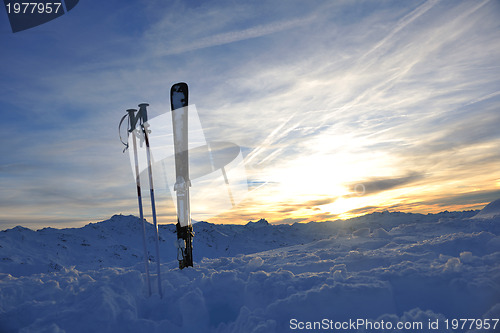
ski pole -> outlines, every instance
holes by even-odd
[[[156,235],[155,236],[156,249],[157,265],[158,287],[159,293],[162,299],[161,274],[160,260],[159,239],[159,234],[156,213],[154,192],[153,177],[151,156],[148,129],[149,126],[147,122],[147,112],[146,108],[150,105],[146,103],[139,104],[139,114],[137,115],[141,117],[141,127],[145,140],[147,157],[150,191],[153,221]]]
[[[135,126],[136,122],[134,113],[138,110],[134,109],[128,109],[129,117],[130,129],[127,130],[132,133],[133,149],[134,153],[135,167],[136,183],[140,218],[142,222],[142,230],[143,242],[144,256],[146,276],[146,279],[148,287],[148,296],[151,296],[151,288],[149,268],[148,259],[147,247],[146,242],[146,230],[144,217],[143,210],[140,179],[139,166],[137,148],[136,138],[135,133]]]

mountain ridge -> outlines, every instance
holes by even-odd
[[[57,271],[63,267],[75,267],[80,270],[95,269],[106,267],[139,267],[143,265],[142,224],[137,216],[117,214],[104,221],[90,223],[80,228],[64,228],[60,229],[48,227],[36,231],[19,226],[0,232],[0,246],[2,250],[0,261],[0,273],[20,275]],[[249,221],[246,225],[216,224],[205,222],[194,223],[194,259],[198,262],[205,258],[230,257],[255,253],[314,242],[334,237],[357,237],[388,238],[415,223],[423,225],[447,220],[464,221],[465,225],[470,223],[469,219],[478,212],[472,211],[446,212],[436,214],[421,214],[394,212],[377,212],[347,220],[286,224],[270,224],[265,218],[255,222]],[[160,249],[161,262],[166,263],[171,267],[176,267],[176,237],[174,224],[159,225]],[[151,263],[156,261],[154,247],[154,226],[146,222],[148,257]]]

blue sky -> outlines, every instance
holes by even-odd
[[[0,15],[0,115],[3,122],[0,168],[0,228],[22,225],[33,227],[78,225],[107,218],[116,213],[137,214],[134,182],[127,155],[123,154],[117,131],[118,121],[126,109],[148,101],[151,117],[169,111],[169,86],[181,80],[190,85],[190,102],[197,107],[208,139],[234,142],[242,147],[251,192],[237,208],[213,218],[212,222],[239,223],[264,217],[275,223],[343,218],[382,209],[421,212],[480,208],[500,196],[500,133],[500,37],[499,33],[500,2],[494,1],[119,1],[98,2],[83,0],[69,13],[46,24],[13,35],[5,13]],[[164,200],[158,206],[161,223],[173,222],[172,205]]]

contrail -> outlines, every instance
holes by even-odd
[[[496,92],[489,94],[485,96],[480,97],[471,101],[464,105],[466,106],[487,100],[495,97],[500,95],[500,91],[496,91]]]
[[[242,30],[232,31],[211,36],[197,40],[190,44],[169,50],[161,55],[169,55],[180,54],[185,52],[216,46],[222,45],[259,37],[286,30],[307,24],[312,21],[314,17],[310,17],[276,22],[269,24],[257,26]]]
[[[360,58],[362,59],[368,56],[375,51],[381,47],[396,34],[429,10],[439,1],[436,0],[429,0],[408,14],[398,21],[394,29],[385,37],[380,41],[371,49],[364,55]]]
[[[257,156],[274,141],[276,137],[281,137],[285,134],[282,133],[287,133],[291,130],[285,130],[285,132],[282,132],[282,130],[296,114],[298,112],[296,112],[293,114],[272,131],[263,141],[259,146],[252,150],[245,159],[245,163],[249,163],[252,160]]]

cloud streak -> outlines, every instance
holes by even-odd
[[[364,180],[362,180],[348,184],[350,191],[355,193],[347,196],[348,197],[370,195],[385,191],[402,187],[420,180],[424,178],[424,174],[415,173],[411,173],[405,176],[399,177],[390,177],[386,178],[378,177],[374,177]]]
[[[217,34],[186,43],[178,43],[183,45],[174,46],[160,53],[156,54],[156,56],[161,56],[176,55],[192,51],[238,42],[265,36],[276,33],[303,26],[310,23],[314,17],[310,17],[308,18],[301,18],[284,21],[273,22],[268,24],[260,25],[240,30],[236,30]]]

